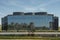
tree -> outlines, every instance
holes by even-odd
[[[35,27],[33,22],[30,22],[29,27],[28,25],[29,31],[28,30],[29,34],[29,35],[33,36],[34,35]],[[31,34],[30,35],[30,33],[31,33]]]
[[[8,25],[8,30],[14,30],[15,25],[12,21],[11,24]]]
[[[48,30],[48,27],[44,26],[43,25],[42,30]]]
[[[28,26],[25,22],[23,25],[24,30],[27,30],[27,26]]]
[[[17,32],[20,30],[20,24],[16,23],[15,24],[15,28]]]

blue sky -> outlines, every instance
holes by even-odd
[[[14,12],[43,12],[41,11],[45,12],[48,12],[50,14],[54,14],[54,15],[59,17],[60,19],[60,0],[0,0],[0,25],[1,23],[1,18],[9,14],[12,14]],[[60,21],[58,22],[60,23]],[[59,24],[59,25],[60,25],[60,24]]]

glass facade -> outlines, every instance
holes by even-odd
[[[28,29],[27,25],[28,27],[31,22],[32,22],[35,28],[36,29],[40,29],[38,30],[42,29],[42,30],[47,30],[45,29],[44,28],[45,27],[50,30],[50,29],[53,28],[54,17],[53,19],[54,16],[52,15],[45,14],[47,15],[13,15],[7,16],[7,24],[8,22],[7,26],[8,24],[8,29],[13,30],[15,29],[13,28],[18,28],[20,29],[18,30],[23,29],[24,26],[26,30],[26,27]],[[16,25],[13,27],[14,23]],[[52,26],[51,28],[51,23],[52,25]],[[41,28],[43,27],[43,29]],[[11,24],[12,24],[12,25],[11,26]],[[19,25],[18,26],[18,24],[19,24]]]
[[[19,23],[19,24],[23,23],[30,24],[28,23],[33,22],[35,26],[36,27],[40,27],[44,26],[49,28],[49,22],[53,22],[53,16],[43,15],[35,15],[31,16],[33,15],[25,16],[20,16],[16,15],[18,16],[10,16],[6,17],[8,18],[8,24],[11,24],[12,22],[15,23]]]

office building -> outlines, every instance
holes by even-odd
[[[57,17],[52,14],[47,14],[47,12],[34,12],[36,13],[30,12],[26,13],[22,12],[13,12],[13,14],[12,15],[8,15],[2,18],[2,30],[8,31],[9,30],[18,30],[16,31],[23,30],[27,30],[29,31],[32,30],[30,31],[35,30],[58,30],[58,17]]]

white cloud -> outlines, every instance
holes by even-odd
[[[0,26],[1,24],[1,18],[4,17],[4,13],[0,12]]]
[[[44,8],[40,8],[41,11],[46,11],[48,10]]]
[[[47,9],[45,7],[49,6],[50,5],[56,2],[58,2],[59,0],[50,0],[47,2],[40,3],[41,0],[29,0],[31,5],[28,4],[28,3],[27,4],[29,5],[27,5],[24,3],[24,1],[20,1],[20,0],[18,1],[18,0],[8,0],[8,1],[3,2],[5,5],[8,6],[8,8],[11,6],[10,10],[12,8],[14,11],[16,8],[19,8],[20,9],[20,8],[24,8],[20,10],[27,11],[28,12],[28,11],[37,11],[40,10],[40,11],[47,11]],[[34,5],[37,4],[37,6],[32,6]],[[24,4],[25,4],[25,5]],[[13,7],[12,6],[13,6]],[[14,7],[14,8],[13,8]]]
[[[38,6],[43,7],[48,6],[52,4],[60,1],[60,0],[50,0],[47,2],[45,2]]]
[[[0,16],[3,16],[5,14],[1,12],[0,11]]]
[[[51,5],[52,4],[56,3],[56,2],[60,1],[60,0],[49,0],[48,2],[40,3],[41,4],[37,6],[33,6],[31,7],[27,5],[28,6],[24,6],[24,10],[29,11],[47,11],[49,9],[46,9],[46,7]],[[31,0],[31,3],[34,4],[35,3],[36,5],[36,0],[34,1]],[[37,1],[38,1],[39,0],[37,0]]]
[[[24,11],[27,12],[34,12],[36,9],[37,8],[31,7],[24,7]]]

